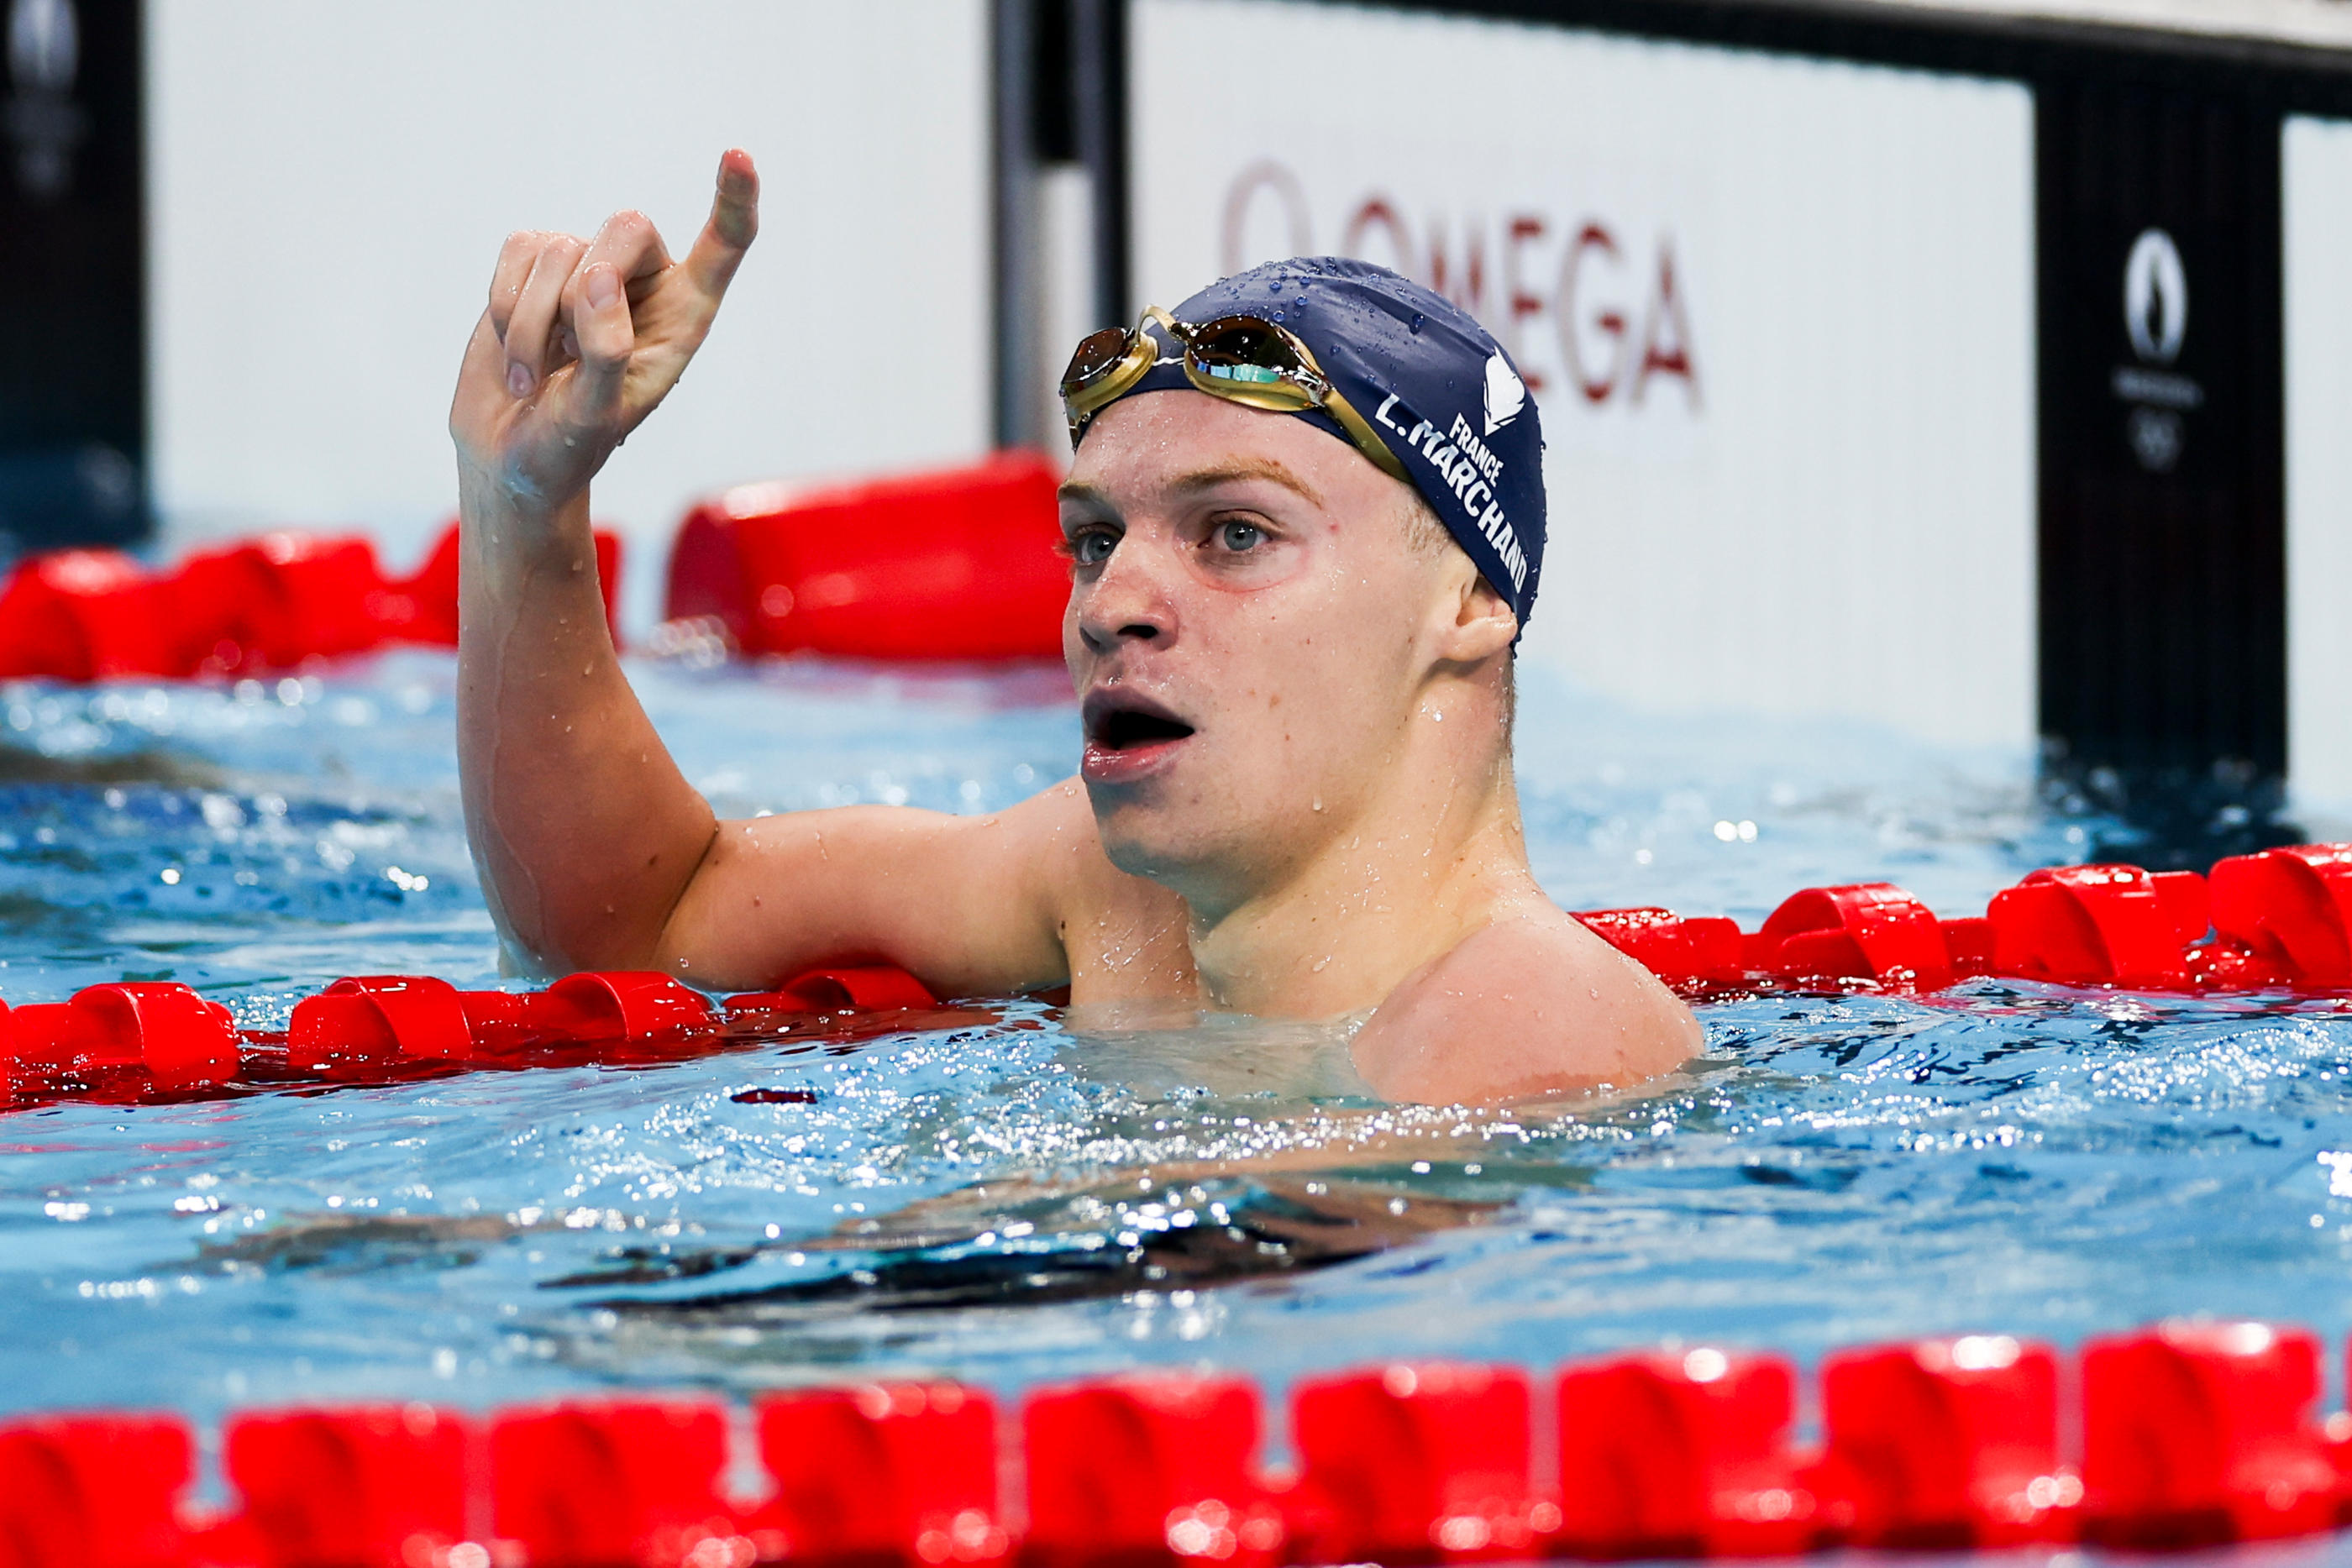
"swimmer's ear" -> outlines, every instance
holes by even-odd
[[[1460,575],[1448,584],[1452,615],[1450,622],[1440,627],[1438,656],[1452,661],[1474,664],[1508,650],[1518,633],[1517,621],[1507,601],[1476,570],[1465,555],[1455,552]]]

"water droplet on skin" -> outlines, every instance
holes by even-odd
[[[1321,812],[1324,809],[1324,804],[1318,795],[1311,801],[1312,810],[1317,812]]]

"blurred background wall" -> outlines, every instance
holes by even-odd
[[[651,587],[669,531],[692,498],[730,483],[783,476],[851,474],[966,458],[988,447],[990,152],[986,10],[982,0],[899,0],[846,6],[813,0],[410,0],[385,5],[288,0],[147,0],[146,28],[150,465],[153,504],[172,542],[279,524],[368,526],[400,546],[451,515],[455,492],[445,419],[457,367],[504,235],[525,226],[590,232],[615,208],[642,207],[681,253],[705,217],[719,152],[735,144],[753,152],[764,179],[762,232],[707,347],[667,405],[619,454],[595,488],[596,511],[630,533],[639,589]]]
[[[1051,382],[1076,337],[1234,268],[1292,251],[1348,251],[1397,266],[1481,314],[1529,370],[1549,436],[1554,545],[1529,661],[1644,706],[1846,716],[1967,744],[2045,745],[2054,770],[2122,799],[2137,775],[2197,809],[2264,809],[2287,774],[2305,798],[2352,801],[2352,631],[2332,602],[2352,559],[2352,311],[2338,278],[2352,235],[2352,5],[2327,0],[952,0],[499,1],[322,5],[287,0],[6,0],[8,181],[0,184],[0,260],[37,301],[0,373],[0,530],[25,543],[128,538],[158,523],[161,549],[276,524],[371,528],[395,561],[452,507],[445,406],[501,235],[518,225],[590,229],[616,206],[643,206],[681,246],[702,219],[718,151],[751,148],[767,180],[764,234],[694,372],[599,482],[596,510],[634,539],[633,619],[649,618],[667,534],[692,498],[741,480],[858,475],[957,462],[1000,444],[1064,451]]]
[[[2305,802],[2324,804],[2340,815],[2352,814],[2352,614],[2345,611],[2341,592],[2352,580],[2352,120],[2297,116],[2286,120],[2283,162],[2287,517],[2285,569],[2289,775]]]
[[[1655,707],[1851,715],[1971,742],[2027,745],[2034,735],[2032,98],[2021,85],[1475,19],[1236,0],[1138,0],[1135,60],[1313,59],[1317,80],[1346,86],[1299,117],[1264,112],[1264,78],[1250,72],[1138,71],[1133,78],[1135,269],[1143,296],[1171,305],[1205,278],[1293,252],[1350,251],[1419,277],[1491,325],[1529,380],[1543,416],[1551,528],[1542,595],[1521,655]]]

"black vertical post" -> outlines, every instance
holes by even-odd
[[[2245,97],[2118,75],[2063,77],[2037,83],[2040,449],[2040,713],[2053,768],[2147,835],[2127,848],[2141,861],[2192,862],[2264,834],[2286,764],[2280,113]]]
[[[1094,326],[1128,325],[1139,307],[1131,297],[1128,128],[1128,0],[1072,0],[1074,116],[1077,155],[1088,175],[1090,207]]]
[[[1036,344],[1040,303],[1036,131],[1035,120],[1038,0],[991,0],[992,161],[992,435],[998,447],[1034,446],[1039,444],[1040,371]]]
[[[7,351],[0,356],[0,549],[130,542],[146,533],[143,218],[140,14],[138,0],[8,0],[0,34],[0,269],[11,295]]]

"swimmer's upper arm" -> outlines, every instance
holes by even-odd
[[[1691,1011],[1649,972],[1563,914],[1507,919],[1481,930],[1402,982],[1360,1032],[1353,1047],[1359,1071],[1383,1098],[1405,1102],[1491,1103],[1555,1093],[1629,1089],[1676,1068],[1700,1053],[1705,1037]]]
[[[1100,855],[1084,800],[1065,785],[1001,813],[969,817],[894,807],[850,807],[719,823],[710,847],[666,924],[657,953],[661,967],[709,989],[753,989],[775,985],[811,967],[860,959],[898,964],[942,996],[1004,995],[1066,982],[1068,966],[1059,936],[1058,891],[1049,855],[1082,828],[1085,842]]]

